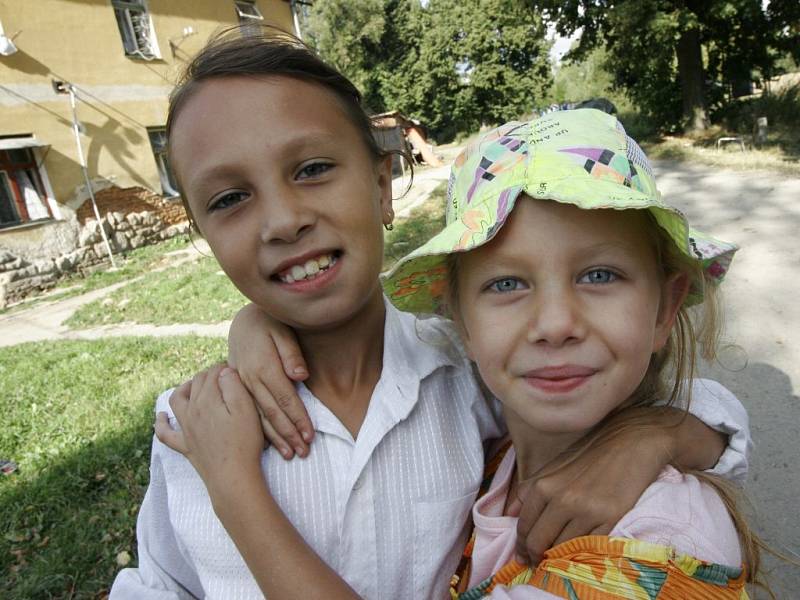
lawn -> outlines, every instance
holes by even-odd
[[[176,323],[216,323],[233,318],[237,310],[245,304],[246,300],[225,275],[214,257],[207,256],[191,262],[168,268],[162,271],[145,274],[133,284],[120,288],[103,298],[82,306],[65,323],[74,329],[129,322],[165,325]]]
[[[190,337],[173,338],[118,338],[95,341],[68,341],[25,344],[2,349],[0,353],[0,409],[4,421],[0,431],[0,457],[13,459],[20,465],[15,473],[0,477],[0,520],[3,534],[0,540],[0,597],[12,600],[38,598],[98,599],[105,594],[121,564],[132,558],[135,547],[135,516],[149,478],[148,463],[153,421],[153,402],[158,393],[192,375],[200,367],[225,357],[225,340]]]
[[[64,299],[117,283],[130,280],[147,272],[162,268],[174,260],[173,253],[179,252],[186,249],[191,243],[186,236],[177,236],[161,243],[139,248],[123,255],[115,255],[118,269],[101,268],[85,274],[77,273],[65,278],[54,288],[44,295],[40,296],[33,296],[16,305],[0,310],[0,314],[24,310],[44,301],[51,301]]]

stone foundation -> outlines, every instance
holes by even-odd
[[[77,248],[52,258],[27,259],[9,249],[0,248],[0,308],[55,286],[59,280],[70,273],[86,271],[108,261],[108,255],[100,227],[104,230],[114,254],[122,253],[180,235],[189,235],[189,226],[185,212],[179,200],[166,199],[141,188],[110,188],[97,193],[97,201],[102,221],[96,221],[90,201],[85,202],[76,213],[78,227]]]

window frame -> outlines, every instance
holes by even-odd
[[[111,4],[120,35],[123,48],[126,57],[147,60],[160,59],[161,55],[151,15],[146,0],[111,0]],[[143,44],[137,35],[137,25],[134,21],[134,13],[137,18],[146,28],[146,35],[142,36],[147,42]]]
[[[235,10],[236,10],[240,25],[252,24],[255,22],[259,22],[265,20],[260,10],[256,4],[255,0],[234,0]],[[254,14],[248,12],[242,7],[247,7],[253,10]]]
[[[17,220],[13,221],[0,222],[0,230],[33,223],[50,221],[56,219],[50,200],[46,176],[42,173],[43,167],[37,163],[35,152],[31,146],[13,149],[0,149],[0,175],[4,179],[3,186],[10,193],[12,202],[11,206],[12,212],[17,215]],[[47,216],[35,219],[31,219],[23,194],[17,179],[14,175],[15,172],[26,172],[42,204],[47,212]],[[11,152],[25,152],[28,160],[20,161],[12,158]]]

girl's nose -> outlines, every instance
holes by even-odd
[[[578,300],[567,290],[562,287],[557,287],[547,290],[538,290],[533,299],[534,305],[531,313],[528,331],[528,342],[535,344],[543,344],[558,347],[577,342],[584,338],[586,331],[583,309]]]
[[[261,239],[263,243],[293,243],[301,237],[314,225],[314,213],[298,198],[290,193],[285,193],[278,195],[273,195],[263,203]]]

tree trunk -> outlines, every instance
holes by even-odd
[[[704,101],[704,79],[699,29],[693,27],[682,32],[677,45],[678,68],[681,84],[683,103],[684,128],[686,132],[699,131],[705,130],[708,126],[708,121]]]

